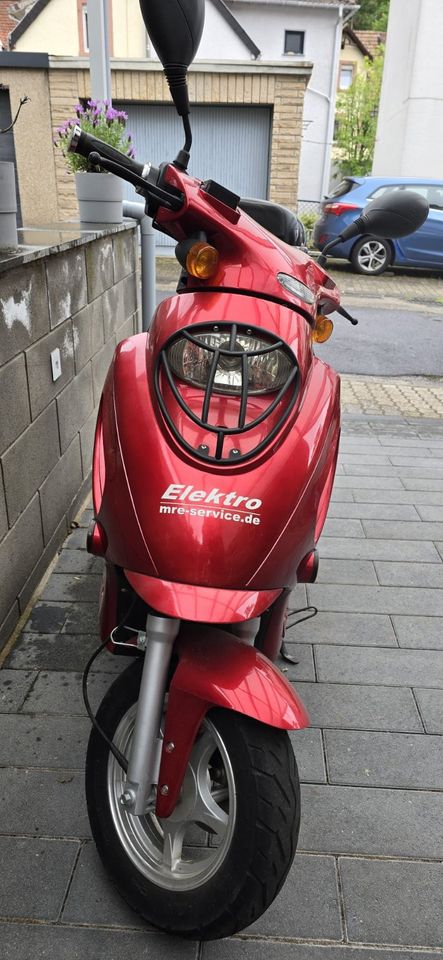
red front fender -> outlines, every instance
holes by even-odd
[[[168,817],[176,805],[194,740],[206,712],[213,706],[219,706],[239,712],[268,725],[284,729],[300,729],[309,725],[309,719],[306,710],[289,683],[273,664],[254,648],[242,643],[223,630],[205,625],[186,624],[181,632],[176,646],[179,662],[170,685],[159,779],[156,813],[160,817]]]

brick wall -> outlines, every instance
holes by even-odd
[[[250,72],[225,72],[191,71],[189,77],[190,103],[227,105],[240,104],[267,105],[272,108],[272,123],[270,147],[270,172],[269,199],[297,210],[299,168],[304,95],[311,71],[310,66],[300,67],[298,71],[289,68],[285,73],[258,63],[250,66]],[[150,70],[114,69],[112,73],[112,96],[119,101],[155,103],[171,102],[170,93],[161,71]],[[52,119],[54,128],[72,115],[74,105],[80,97],[90,97],[89,72],[83,69],[61,69],[54,66],[49,70],[49,83]],[[59,215],[60,219],[74,219],[78,216],[74,178],[66,173],[65,163],[60,151],[54,147]]]
[[[0,585],[0,647],[8,638],[44,572],[66,534],[71,519],[88,490],[95,422],[101,389],[116,343],[138,330],[136,259],[133,228],[128,228],[0,273]],[[56,382],[52,381],[50,352],[59,347],[63,374]]]

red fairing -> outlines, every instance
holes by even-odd
[[[142,334],[124,342],[117,348],[112,373],[105,384],[98,441],[104,448],[104,488],[100,502],[101,481],[94,480],[95,509],[108,541],[106,559],[128,570],[164,580],[225,589],[271,590],[294,585],[297,568],[305,555],[315,546],[318,509],[323,489],[335,462],[339,431],[339,393],[337,376],[319,360],[310,358],[307,322],[282,306],[249,300],[242,304],[241,321],[270,329],[279,324],[283,336],[299,358],[302,383],[297,403],[276,439],[258,458],[232,467],[207,465],[189,456],[169,433],[150,387],[153,361],[161,344],[182,324],[218,318],[239,318],[239,296],[225,295],[220,309],[220,298],[206,296],[201,307],[198,296],[188,295],[170,300],[159,308],[149,339]],[[182,431],[201,429],[183,422]],[[102,457],[97,454],[94,461],[102,465]]]
[[[230,210],[205,194],[198,182],[168,167],[167,178],[186,194],[184,209],[177,214],[160,210],[157,217],[178,239],[200,226],[221,252],[219,273],[209,282],[192,280],[194,288],[164,301],[157,310],[149,333],[133,337],[119,344],[104,387],[96,435],[93,478],[94,507],[107,562],[123,568],[128,576],[140,575],[136,588],[153,608],[170,615],[214,622],[210,610],[220,610],[220,622],[234,622],[265,610],[280,592],[295,585],[300,564],[314,549],[325,519],[335,468],[339,436],[339,379],[335,373],[312,354],[311,325],[318,308],[331,309],[339,302],[336,287],[325,272],[300,251],[280,242],[243,214]],[[157,370],[158,357],[171,337],[196,324],[222,324],[242,324],[284,341],[299,367],[299,390],[294,404],[282,419],[286,398],[263,421],[224,442],[246,458],[219,463],[200,460],[193,452],[202,444],[213,456],[215,439],[201,419],[196,423],[179,404],[162,368]],[[238,425],[239,397],[214,393],[211,402],[211,422],[229,429]],[[276,278],[279,271],[289,273],[307,286],[315,299],[312,305],[285,290]],[[181,396],[195,416],[201,416],[204,390],[181,381]],[[248,395],[246,421],[259,420],[272,395]],[[156,376],[170,420],[185,446],[173,434],[161,410],[155,387]],[[262,444],[273,427],[272,441]]]
[[[159,779],[159,784],[168,784],[168,795],[163,797],[158,791],[157,815],[166,818],[174,809],[196,733],[206,712],[212,705],[234,710],[274,727],[291,730],[301,729],[310,725],[307,712],[292,687],[280,672],[257,650],[236,640],[220,629],[193,625],[183,627],[176,648],[180,661],[170,685],[164,738],[164,745],[172,742],[176,748],[170,754],[163,748]]]

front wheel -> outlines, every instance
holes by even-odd
[[[392,250],[388,241],[372,237],[365,237],[358,241],[352,249],[351,258],[351,263],[355,271],[361,274],[376,276],[382,274],[390,265],[392,261]]]
[[[205,940],[229,936],[255,921],[272,902],[284,882],[295,853],[300,819],[300,790],[295,759],[286,731],[270,728],[240,714],[216,708],[208,712],[196,739],[178,803],[170,818],[159,820],[151,803],[143,817],[132,816],[120,803],[126,777],[101,736],[93,728],[88,746],[86,780],[88,811],[93,835],[102,860],[122,896],[145,920],[169,933]],[[103,700],[98,715],[99,723],[125,755],[129,755],[141,674],[140,664],[136,662],[120,675]]]

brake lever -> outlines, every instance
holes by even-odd
[[[175,197],[166,191],[129,170],[129,169],[121,164],[110,160],[102,156],[96,151],[92,151],[88,157],[89,162],[94,166],[99,166],[106,170],[119,176],[131,183],[135,187],[137,192],[153,197],[159,201],[160,205],[174,211],[180,210],[183,205],[184,199],[182,194]],[[122,177],[122,171],[124,171],[124,177]]]
[[[341,307],[337,308],[336,308],[335,312],[347,319],[353,326],[358,325],[359,322],[358,319],[354,318],[347,312],[345,308]]]

